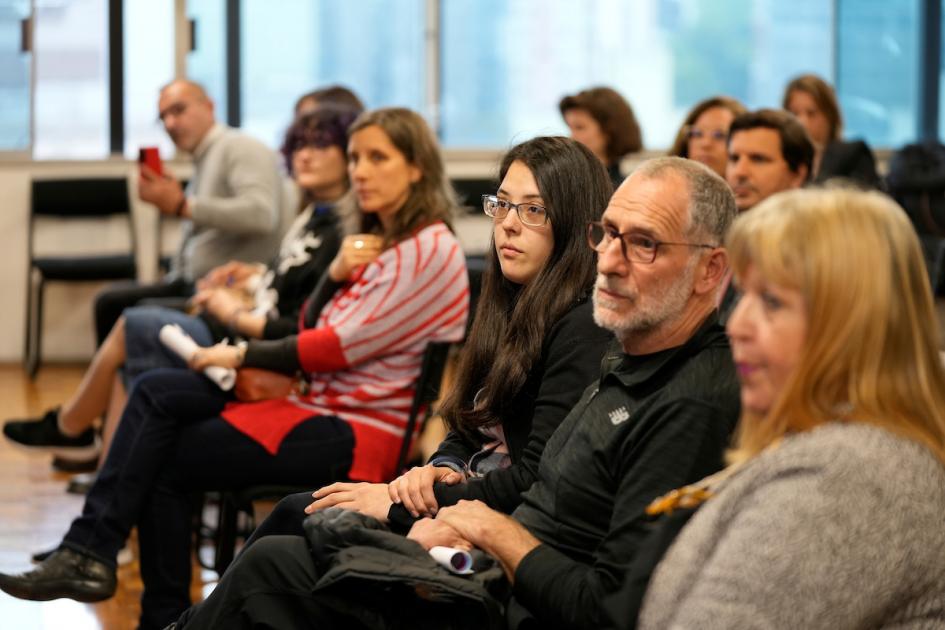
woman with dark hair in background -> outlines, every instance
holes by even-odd
[[[704,100],[695,105],[686,116],[667,155],[692,159],[705,164],[724,179],[728,158],[728,148],[727,144],[729,128],[735,117],[746,112],[746,108],[738,100],[725,96],[716,96]]]
[[[539,458],[546,442],[584,390],[599,375],[600,361],[613,336],[594,325],[589,294],[595,275],[594,257],[582,236],[582,226],[599,217],[609,198],[610,183],[600,163],[590,151],[571,139],[541,136],[512,148],[502,160],[498,194],[483,196],[484,211],[494,220],[494,237],[475,319],[459,366],[457,380],[440,411],[452,429],[428,465],[416,468],[389,485],[336,483],[315,493],[316,501],[306,512],[336,506],[369,514],[405,532],[413,523],[415,515],[434,514],[439,507],[477,498],[500,510],[511,512],[536,477]],[[272,611],[263,598],[243,597],[246,590],[271,593],[274,601],[288,601],[300,590],[281,590],[282,583],[266,583],[269,573],[256,570],[254,561],[279,563],[280,550],[271,555],[265,549],[302,544],[304,508],[313,498],[307,493],[285,498],[259,529],[208,600],[185,613],[178,628],[240,627],[254,617],[264,616],[271,627],[296,627],[289,618],[299,611],[290,604]],[[291,563],[312,563],[311,556],[294,554]],[[426,519],[422,525],[436,528],[436,520]]]
[[[571,137],[588,147],[605,166],[615,189],[624,180],[620,170],[620,162],[626,155],[641,151],[643,147],[642,133],[631,106],[618,92],[608,87],[596,87],[584,90],[574,95],[565,96],[559,103],[559,110],[570,130]]]
[[[809,74],[797,77],[790,81],[784,91],[782,106],[797,117],[806,130],[815,147],[815,156],[811,182],[822,182],[834,177],[845,178],[865,187],[880,188],[881,183],[876,170],[875,157],[867,144],[862,140],[845,141],[841,139],[843,123],[840,107],[833,87],[816,75]]]
[[[463,253],[448,226],[455,204],[435,138],[421,116],[407,109],[392,108],[362,113],[349,129],[348,168],[352,191],[339,205],[339,214],[352,228],[301,314],[298,334],[276,341],[252,341],[241,347],[221,344],[199,350],[191,361],[192,369],[154,369],[137,378],[102,471],[87,495],[82,515],[74,520],[59,549],[34,570],[21,575],[0,575],[0,589],[19,598],[39,600],[67,597],[87,602],[110,598],[116,589],[115,555],[137,524],[144,588],[140,629],[163,628],[190,605],[192,492],[204,490],[233,490],[257,483],[322,486],[343,477],[379,481],[392,477],[424,351],[430,341],[457,341],[463,336],[468,310],[468,285]],[[296,382],[247,402],[236,402],[196,370],[211,365],[229,368],[252,367],[299,376]]]

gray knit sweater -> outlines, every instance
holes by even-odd
[[[645,598],[639,627],[644,629],[781,628],[828,629],[895,628],[900,629],[945,628],[945,468],[922,446],[866,425],[836,423],[789,438],[733,475],[688,523],[657,568]]]

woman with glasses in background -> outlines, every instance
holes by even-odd
[[[683,121],[668,155],[692,159],[705,164],[724,179],[728,158],[727,144],[729,128],[734,118],[748,110],[737,100],[726,96],[716,96],[702,101],[693,107]]]

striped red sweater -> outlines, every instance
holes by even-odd
[[[309,376],[311,387],[309,395],[247,403],[229,403],[221,416],[275,455],[284,437],[303,420],[318,415],[334,415],[350,423],[356,440],[349,478],[377,482],[393,477],[425,345],[430,341],[459,341],[464,333],[468,312],[469,290],[464,255],[457,240],[442,222],[430,225],[386,251],[355,276],[355,280],[340,288],[322,310],[315,328],[299,331],[297,349],[300,363]]]

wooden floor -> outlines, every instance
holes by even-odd
[[[7,440],[0,438],[0,571],[7,572],[24,570],[30,568],[29,554],[57,544],[73,519],[81,510],[82,498],[64,493],[69,476],[52,470],[48,456],[27,455],[11,446]],[[132,630],[136,628],[140,609],[139,600],[142,588],[136,560],[119,568],[119,586],[115,597],[100,604],[83,604],[69,600],[39,603],[19,600],[0,592],[0,628],[14,630]],[[0,421],[13,417],[38,416],[42,411],[63,401],[77,386],[85,365],[42,367],[35,382],[30,382],[17,366],[0,366]],[[216,574],[195,567],[192,597],[196,601],[213,589]]]

